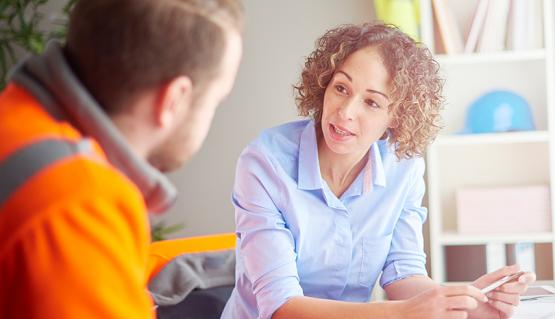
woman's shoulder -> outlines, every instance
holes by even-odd
[[[279,167],[289,174],[294,172],[298,161],[299,147],[301,136],[304,130],[310,122],[310,120],[300,120],[286,123],[270,128],[264,130],[245,148],[240,157],[240,161],[250,157],[259,158],[257,160],[270,161],[274,167]]]
[[[405,173],[410,172],[416,172],[416,174],[422,174],[425,169],[425,159],[421,156],[415,156],[408,158],[399,159],[395,152],[395,145],[390,144],[387,140],[381,140],[377,142],[377,143],[384,167],[387,170],[399,170]]]
[[[289,122],[263,130],[258,137],[251,142],[248,147],[253,147],[264,153],[274,155],[281,154],[298,153],[300,139],[303,131],[309,123],[309,120],[299,120],[295,121]]]

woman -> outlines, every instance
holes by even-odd
[[[518,266],[507,267],[485,276],[468,286],[442,287],[427,277],[423,248],[422,227],[426,217],[426,209],[422,207],[424,162],[420,156],[437,134],[441,96],[442,82],[438,77],[438,66],[427,49],[417,44],[395,27],[377,24],[342,26],[327,32],[317,43],[316,50],[307,58],[300,83],[296,88],[299,114],[313,118],[283,125],[267,130],[244,150],[238,161],[233,197],[236,213],[237,253],[236,286],[222,316],[226,318],[462,318],[505,318],[510,316],[527,284],[535,280],[535,274],[527,274],[485,296],[479,289],[507,274],[518,271]],[[368,304],[372,289],[381,273],[380,283],[392,301]]]

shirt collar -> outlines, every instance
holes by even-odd
[[[299,147],[298,174],[298,189],[311,190],[323,188],[319,166],[318,151],[316,137],[315,122],[312,120],[308,122],[301,135]]]
[[[375,186],[385,187],[386,183],[385,173],[380,148],[380,140],[372,145],[366,157],[366,163],[361,172],[354,181],[352,185],[350,186],[342,197],[347,198],[345,197],[359,196],[368,194]]]
[[[370,153],[370,164],[373,169],[371,170],[372,178],[373,185],[382,187],[386,187],[386,180],[385,173],[380,147],[381,145],[385,145],[387,148],[387,141],[381,140],[374,143],[371,148]],[[365,193],[370,190],[371,189],[365,189]]]

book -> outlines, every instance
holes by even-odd
[[[478,42],[484,23],[488,7],[489,0],[479,0],[473,15],[472,22],[466,36],[466,41],[464,49],[464,53],[470,53],[475,52]]]
[[[432,0],[433,9],[439,31],[440,37],[446,54],[453,54],[462,53],[464,44],[463,37],[453,13],[451,9],[445,1],[446,0]]]
[[[400,1],[382,0],[374,0],[374,6],[377,18],[381,21],[395,25],[417,42],[421,40],[420,34],[419,17],[419,0],[404,0]]]
[[[493,52],[505,50],[505,43],[507,31],[508,17],[510,6],[510,1],[506,0],[489,0],[484,24],[481,36],[478,45],[478,52]]]
[[[510,8],[507,36],[507,48],[514,50],[522,50],[539,49],[543,47],[543,15],[542,0],[512,0]]]

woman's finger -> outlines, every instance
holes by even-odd
[[[478,304],[478,301],[474,298],[469,296],[461,295],[460,296],[456,296],[448,297],[446,303],[447,308],[451,310],[471,310],[477,308]]]
[[[484,275],[477,280],[476,280],[474,284],[480,288],[483,288],[496,281],[506,276],[517,272],[520,271],[520,267],[518,264],[514,264],[514,265],[502,267],[495,271]]]
[[[451,319],[467,319],[468,317],[468,313],[465,311],[453,310],[455,311],[450,311],[442,318]]]
[[[506,303],[501,301],[495,300],[491,300],[487,302],[492,306],[492,307],[496,309],[500,312],[506,316],[503,317],[509,317],[513,315],[515,311],[515,306]]]
[[[467,286],[443,286],[442,288],[444,295],[449,296],[447,297],[454,296],[460,296],[464,295],[472,297],[479,301],[483,302],[487,301],[487,297],[477,288],[473,286],[469,285],[465,285]]]
[[[498,291],[506,293],[521,294],[525,292],[527,290],[528,286],[527,284],[523,284],[518,282],[511,282],[506,284],[505,284],[495,289],[495,291]]]
[[[508,293],[516,293],[520,294],[524,293],[527,289],[529,284],[535,282],[536,278],[536,274],[532,272],[527,272],[520,276],[518,280],[509,282],[496,289],[497,290]]]
[[[519,277],[518,282],[523,284],[527,284],[529,285],[535,282],[536,280],[536,274],[533,272],[527,272],[525,273]]]
[[[535,282],[536,278],[536,277],[535,273],[529,272],[528,272],[519,277],[520,278],[516,281],[512,281],[505,284],[496,289],[497,290],[504,292],[511,293],[517,293],[521,294],[525,292],[528,288],[528,284],[529,285]]]
[[[518,306],[520,302],[520,295],[518,294],[508,293],[497,291],[493,291],[487,294],[487,295],[490,300],[495,300],[503,302],[509,304],[509,305]]]

